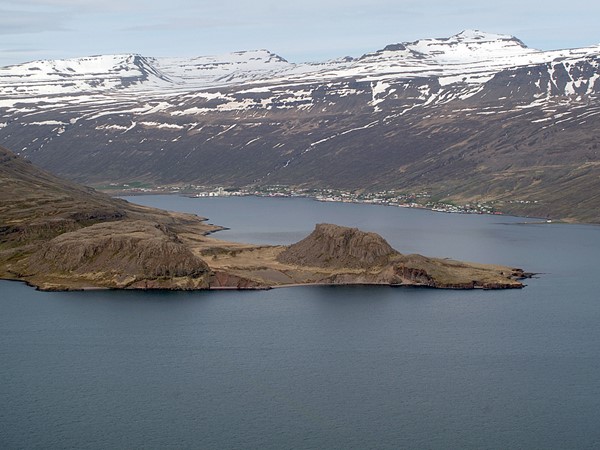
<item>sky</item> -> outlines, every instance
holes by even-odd
[[[292,62],[322,61],[345,56],[357,56],[380,49],[389,44],[433,37],[448,37],[466,29],[473,29],[516,36],[530,47],[545,50],[580,47],[600,44],[600,2],[593,0],[500,0],[420,0],[183,0],[0,0],[0,66],[42,59],[58,59],[103,54],[138,53],[147,56],[191,56],[213,55],[242,50],[267,49]]]

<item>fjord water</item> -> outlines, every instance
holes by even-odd
[[[598,448],[600,444],[600,275],[598,265],[600,230],[597,226],[547,224],[514,217],[454,215],[371,205],[320,203],[305,199],[226,198],[194,199],[171,196],[132,197],[135,202],[207,216],[211,222],[232,228],[215,235],[224,239],[263,243],[293,243],[308,234],[317,222],[331,222],[381,233],[399,251],[483,262],[507,264],[542,273],[522,290],[496,291],[458,291],[379,287],[306,287],[244,292],[135,292],[107,291],[40,293],[20,283],[0,282],[0,448],[511,448]]]

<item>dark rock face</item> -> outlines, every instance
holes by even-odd
[[[396,43],[398,44],[393,44],[387,45],[384,49],[384,51],[401,51],[406,50],[406,46],[400,43]]]
[[[148,279],[164,277],[187,277],[198,278],[211,270],[204,261],[197,257],[185,246],[167,234],[159,227],[140,221],[131,222],[101,223],[72,232],[62,234],[46,243],[30,260],[29,269],[33,271],[46,270],[78,274],[95,273],[104,273],[113,276],[133,276],[137,278]]]
[[[246,278],[241,277],[222,271],[215,271],[211,274],[210,281],[210,287],[214,289],[265,289],[269,286],[264,286],[257,282]]]
[[[434,280],[424,269],[420,268],[409,267],[403,264],[397,264],[394,268],[394,273],[400,277],[404,280],[408,280],[422,286],[437,286]]]
[[[389,258],[398,254],[382,237],[374,233],[366,232],[356,229],[330,224],[318,224],[313,232],[305,239],[291,246],[278,256],[278,261],[285,263],[306,266],[336,268],[366,268],[385,265],[389,262]]]

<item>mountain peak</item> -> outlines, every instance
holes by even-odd
[[[407,64],[417,61],[433,61],[437,63],[457,63],[487,60],[491,58],[519,56],[533,52],[524,43],[514,36],[503,34],[490,33],[478,30],[467,29],[449,37],[420,39],[416,41],[391,44],[376,52],[363,55],[362,60],[388,58],[401,59]]]
[[[278,261],[296,265],[306,265],[314,267],[339,267],[366,268],[389,263],[390,258],[399,254],[377,233],[365,232],[358,229],[331,224],[316,224],[315,230],[305,239],[289,247],[278,256]]]
[[[245,50],[232,52],[231,54],[238,55],[242,55],[252,57],[258,57],[279,60],[283,62],[287,62],[285,59],[267,49],[255,49],[253,50]]]
[[[485,42],[506,41],[510,41],[515,43],[524,48],[528,48],[522,41],[515,37],[511,35],[492,33],[474,29],[466,29],[457,34],[450,37],[449,39],[464,42],[480,43]]]
[[[512,57],[525,55],[533,52],[518,39],[510,35],[490,33],[477,30],[464,30],[458,34],[445,38],[423,39],[403,44],[407,49],[426,58],[434,60],[440,63],[448,63],[469,62],[493,59],[501,57]]]

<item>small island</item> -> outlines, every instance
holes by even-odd
[[[523,288],[520,280],[528,276],[522,269],[401,254],[377,234],[331,224],[318,224],[310,235],[298,243],[288,246],[257,245],[228,242],[214,238],[211,234],[223,228],[206,223],[205,219],[190,214],[176,213],[135,205],[58,178],[35,167],[6,149],[0,148],[0,278],[23,281],[42,290],[121,289],[259,289],[303,285],[344,285],[357,284],[399,286],[417,286],[452,289],[492,289]]]

